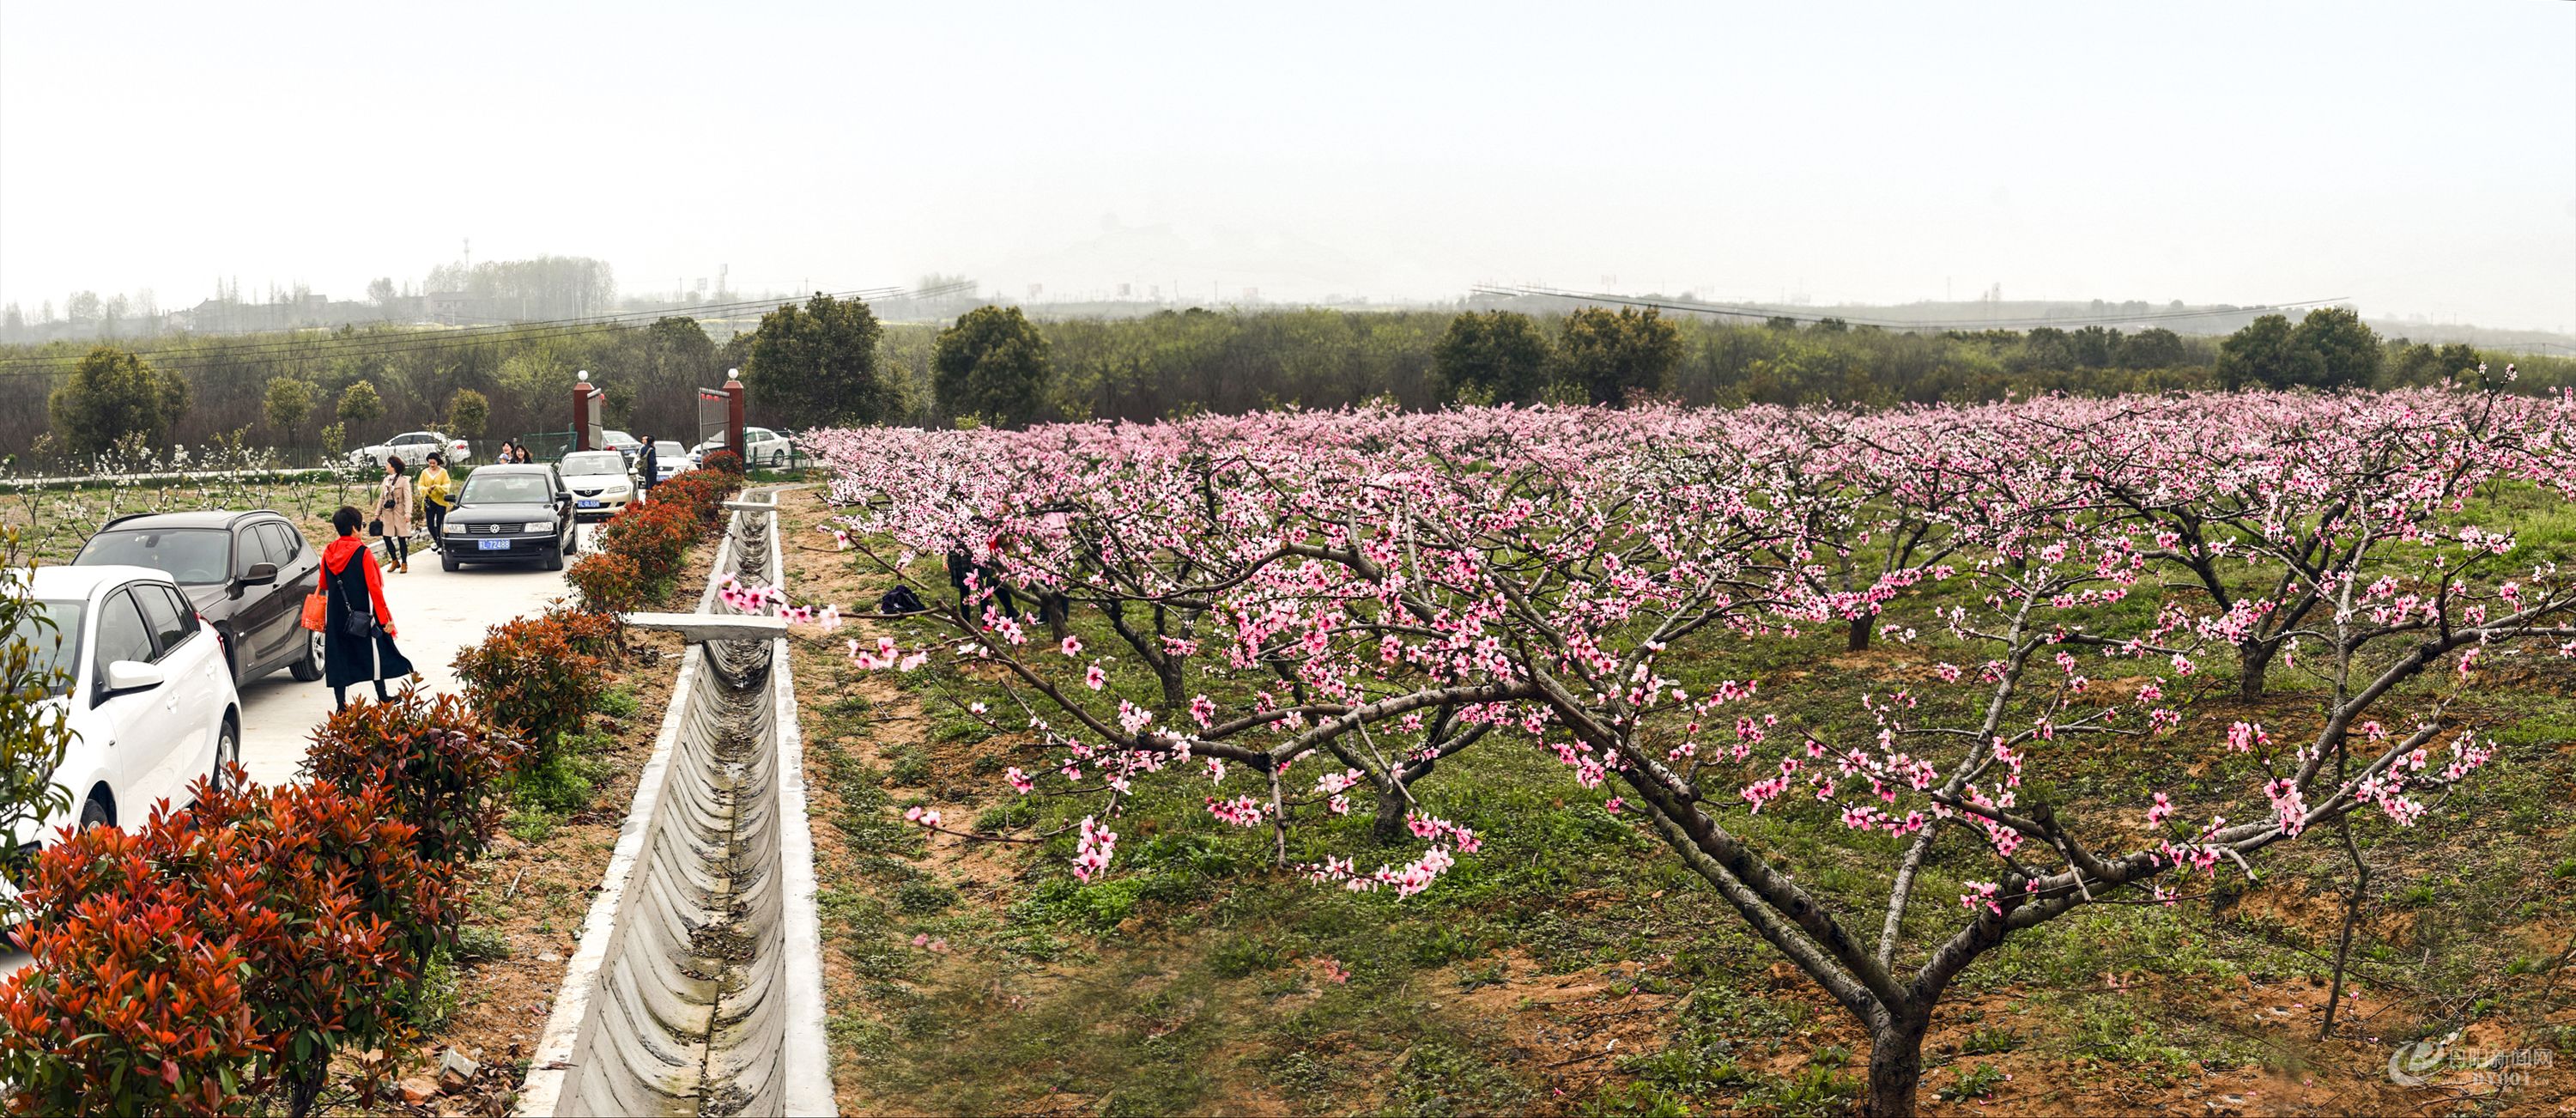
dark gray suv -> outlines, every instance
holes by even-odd
[[[72,563],[77,566],[120,565],[147,567],[168,573],[217,637],[237,686],[284,667],[300,682],[320,679],[322,669],[321,635],[301,627],[302,602],[319,586],[319,554],[281,514],[266,510],[249,512],[217,511],[128,515],[112,520],[88,541]]]

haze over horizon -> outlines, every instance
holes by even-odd
[[[1115,295],[1290,301],[1455,299],[1480,280],[1820,303],[1968,299],[1999,283],[2005,297],[2249,303],[2347,297],[2368,314],[2563,331],[2576,327],[2576,4],[2175,3],[2154,9],[1846,4],[1829,20],[1807,7],[1667,7],[1617,20],[1562,6],[992,7],[688,6],[108,7],[0,2],[0,304],[61,305],[72,291],[154,291],[166,311],[207,297],[219,276],[358,298],[374,276],[414,282],[471,243],[474,260],[581,254],[609,261],[626,293],[668,290],[726,270],[735,291],[847,289],[960,273],[1008,296]]]

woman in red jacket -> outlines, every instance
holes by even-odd
[[[394,645],[395,630],[382,592],[383,584],[376,560],[358,531],[366,517],[353,506],[343,506],[334,514],[333,523],[340,536],[323,550],[322,579],[326,593],[325,655],[326,677],[338,708],[346,709],[345,688],[363,681],[372,681],[379,702],[391,701],[384,681],[415,675],[413,666]]]

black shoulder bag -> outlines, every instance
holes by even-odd
[[[341,625],[344,635],[354,639],[366,639],[372,637],[377,626],[371,603],[364,604],[364,608],[350,605],[345,599],[345,595],[341,588],[339,575],[330,575],[329,580],[335,596],[342,597],[344,615]],[[363,549],[361,554],[351,556],[351,562],[372,561],[363,557]]]

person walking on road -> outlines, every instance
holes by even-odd
[[[434,552],[443,550],[443,526],[446,513],[454,500],[452,479],[445,466],[442,454],[431,453],[418,480],[418,494],[424,514],[428,547]]]
[[[368,545],[358,534],[364,517],[355,506],[342,506],[332,518],[339,537],[324,549],[322,562],[326,601],[324,635],[326,676],[337,709],[346,709],[345,688],[361,682],[372,682],[378,702],[391,701],[384,681],[408,677],[417,679],[414,667],[393,644],[396,633],[383,593],[383,581]]]
[[[641,501],[649,504],[651,491],[656,483],[658,470],[657,455],[654,440],[648,435],[641,438],[642,446],[639,456],[639,475],[637,482]]]
[[[398,456],[387,456],[386,471],[378,503],[375,533],[386,538],[387,556],[395,573],[408,573],[408,554],[415,500],[411,479],[406,475],[403,462]]]

